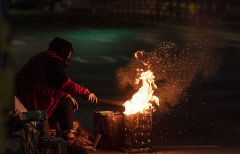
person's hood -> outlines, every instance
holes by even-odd
[[[49,45],[49,48],[48,49],[55,52],[57,55],[63,59],[63,61],[66,61],[68,56],[71,50],[73,53],[72,43],[61,38],[56,37],[56,38],[53,39]]]

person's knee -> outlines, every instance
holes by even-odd
[[[65,98],[61,98],[60,103],[61,101],[60,105],[61,105],[63,109],[68,110],[73,110],[73,106],[72,99],[68,97],[63,97]]]

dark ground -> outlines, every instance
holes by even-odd
[[[107,22],[96,17],[88,16],[78,13],[40,13],[37,11],[27,12],[11,11],[10,15],[12,20],[12,56],[15,63],[14,68],[17,72],[27,60],[34,55],[46,49],[50,41],[56,36],[62,37],[73,42],[74,47],[76,52],[73,54],[71,66],[68,71],[73,80],[88,88],[95,93],[100,98],[105,98],[124,101],[131,95],[132,91],[121,91],[117,89],[115,72],[118,68],[126,65],[130,60],[134,52],[141,49],[151,49],[156,42],[161,41],[168,41],[175,42],[180,46],[189,41],[196,39],[203,33],[208,32],[212,34],[213,48],[218,54],[222,56],[222,61],[218,72],[213,76],[207,80],[194,83],[188,92],[189,96],[188,102],[181,102],[176,106],[171,108],[168,114],[158,114],[154,115],[155,122],[153,126],[154,140],[154,145],[181,146],[218,145],[239,147],[240,141],[240,103],[239,99],[240,93],[240,54],[239,50],[240,46],[240,33],[238,28],[231,28],[231,25],[215,28],[213,26],[198,28],[183,26],[164,24],[160,24],[153,26],[146,26],[134,24],[124,24],[117,22]],[[173,147],[167,148],[161,147],[160,153],[217,153],[221,152],[225,153],[240,153],[238,148],[222,148],[217,147],[210,148],[179,148]],[[93,132],[94,128],[93,116],[92,115],[95,110],[95,106],[87,103],[79,98],[79,111],[75,113],[75,118],[79,120],[86,129]],[[121,110],[120,107],[102,104],[98,104],[99,110]]]

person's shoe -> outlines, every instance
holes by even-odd
[[[68,147],[69,148],[74,151],[79,151],[90,150],[94,150],[93,146],[91,145],[93,144],[89,144],[92,142],[88,142],[88,140],[77,136],[75,135],[73,130],[66,130],[68,131],[64,131],[62,135],[63,137],[67,143]]]

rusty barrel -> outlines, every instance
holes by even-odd
[[[103,149],[120,149],[121,145],[121,141],[122,141],[120,133],[121,133],[122,125],[122,114],[118,112],[108,111],[96,111],[98,112],[94,112],[94,116],[95,132],[97,134],[101,134],[102,136],[99,143],[99,147]]]

